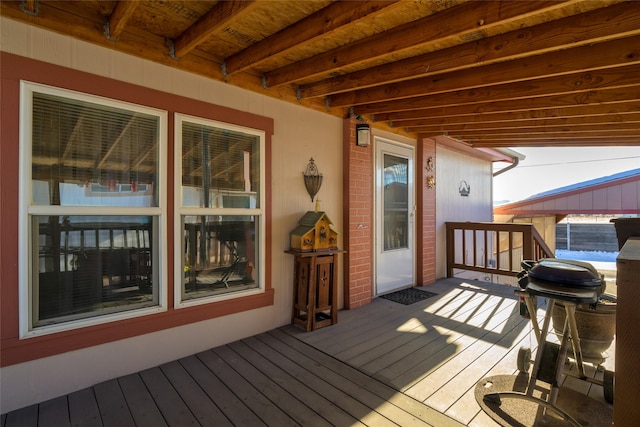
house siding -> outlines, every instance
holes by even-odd
[[[339,308],[353,308],[369,303],[373,297],[374,167],[372,149],[355,146],[355,120],[337,117],[238,88],[194,74],[127,55],[52,32],[0,17],[2,67],[2,144],[0,148],[0,219],[2,239],[0,249],[0,283],[2,318],[0,325],[1,413],[66,394],[109,379],[135,372],[290,323],[293,294],[293,258],[284,252],[290,245],[290,234],[303,214],[315,208],[305,189],[301,173],[312,156],[325,179],[317,197],[321,209],[331,217],[339,234],[338,247],[347,251],[339,265],[338,282]],[[267,177],[270,234],[266,236],[267,291],[261,295],[176,310],[173,306],[173,223],[173,146],[168,147],[169,202],[166,258],[168,265],[167,311],[156,315],[22,340],[18,336],[19,262],[18,258],[19,136],[18,79],[30,76],[34,81],[204,117],[250,126],[249,121],[268,132]],[[374,129],[375,135],[413,145],[416,149],[416,198],[421,226],[417,227],[417,285],[432,284],[444,268],[444,249],[443,220],[491,220],[491,162],[444,152],[433,139],[418,141]],[[442,211],[437,207],[453,201],[439,199],[459,177],[453,177],[453,163],[461,170],[475,172],[472,187],[474,205],[467,210],[455,204]],[[436,189],[427,188],[426,179],[430,174],[424,167],[429,157],[436,157]],[[173,134],[173,114],[169,114],[169,134]]]
[[[438,278],[446,277],[446,250],[444,242],[446,242],[446,222],[492,222],[493,218],[492,195],[492,163],[486,160],[475,158],[467,154],[436,145],[436,225],[437,241],[442,244],[437,246],[436,262]],[[459,188],[463,180],[470,186],[470,193],[466,196],[461,196]]]
[[[289,248],[289,235],[304,212],[314,208],[304,188],[302,172],[312,156],[326,179],[318,195],[323,208],[334,220],[339,233],[342,223],[342,121],[338,118],[198,76],[93,45],[1,17],[2,85],[1,210],[2,236],[0,276],[2,297],[0,409],[2,413],[77,390],[112,378],[151,367],[194,353],[268,330],[291,322],[293,259],[283,251]],[[19,107],[8,103],[19,99],[19,86],[16,79],[28,77],[41,83],[63,86],[69,85],[71,89],[126,100],[146,93],[149,98],[135,101],[147,105],[163,102],[162,98],[180,101],[171,105],[171,110],[237,123],[239,116],[245,126],[248,120],[268,129],[271,147],[267,179],[271,189],[271,232],[267,240],[270,290],[260,295],[196,307],[173,309],[173,229],[168,230],[165,262],[169,263],[167,296],[170,310],[158,315],[23,340],[18,339],[18,204],[19,184],[18,139]],[[167,218],[169,225],[176,221],[170,208]],[[172,135],[172,114],[169,123]]]

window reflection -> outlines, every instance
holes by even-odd
[[[255,217],[251,216],[223,217],[219,216],[186,216],[184,220],[184,293],[183,298],[188,299],[234,291],[256,288],[256,246],[257,222]]]
[[[37,235],[37,261],[34,284],[34,327],[58,322],[127,310],[157,304],[157,287],[153,280],[156,268],[153,259],[153,217],[65,216],[33,216],[34,231]]]
[[[404,248],[408,248],[408,216],[409,212],[408,199],[408,159],[386,154],[384,156],[384,168],[383,172],[384,182],[383,202],[384,210],[384,250],[390,250]]]

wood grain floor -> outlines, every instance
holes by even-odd
[[[301,333],[292,328],[286,329],[299,339],[417,400],[469,426],[493,426],[498,425],[483,412],[475,400],[474,389],[477,382],[488,376],[517,374],[517,357],[520,347],[530,347],[535,352],[537,342],[530,321],[520,316],[518,301],[514,294],[514,288],[494,284],[456,279],[444,279],[426,288],[438,296],[407,306],[377,298],[373,304],[350,311],[341,312],[339,324],[309,333]],[[581,392],[600,402],[605,403],[601,386],[567,376],[561,385]],[[613,371],[614,349],[613,343],[603,367]],[[603,371],[587,366],[587,374],[602,380]],[[538,314],[541,325],[544,314],[544,303],[541,299]],[[556,341],[555,336],[549,335],[548,341]],[[568,363],[565,369],[576,369]]]
[[[537,347],[529,322],[520,316],[513,289],[498,285],[446,278],[427,288],[437,296],[409,305],[403,305],[377,297],[371,305],[339,313],[339,324],[309,332],[290,325],[131,375],[111,380],[77,392],[2,415],[0,426],[222,426],[388,426],[492,426],[496,425],[478,406],[473,391],[476,383],[486,376],[516,373],[516,357],[520,346]],[[602,387],[568,377],[564,384],[603,402]],[[592,368],[591,375],[602,375]]]

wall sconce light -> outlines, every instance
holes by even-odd
[[[430,175],[432,176],[428,176],[426,182],[428,188],[431,189],[435,188],[435,184],[436,185],[434,176]]]
[[[370,124],[356,124],[356,142],[357,146],[364,147],[368,147],[370,144],[371,135],[370,128]]]
[[[306,169],[303,173],[304,181],[306,189],[311,198],[312,203],[315,196],[318,192],[322,184],[323,176],[318,170],[313,158],[310,158],[310,160],[306,167]]]

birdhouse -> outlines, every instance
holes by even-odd
[[[312,251],[325,251],[338,249],[338,233],[332,227],[332,223],[325,212],[321,212],[308,211],[299,221],[297,226],[291,233],[291,249],[295,251],[307,252]]]

